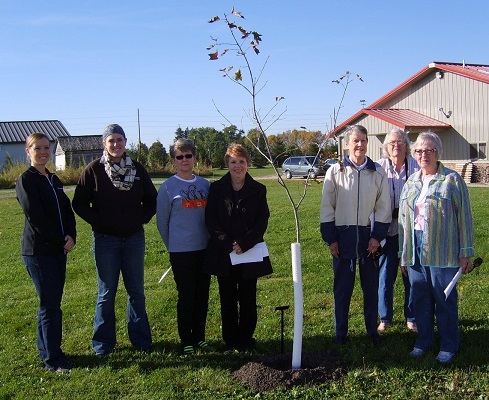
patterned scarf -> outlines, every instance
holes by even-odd
[[[101,163],[104,164],[105,170],[109,178],[114,186],[120,190],[127,191],[131,189],[133,184],[136,173],[136,168],[131,159],[125,152],[122,158],[119,165],[113,162],[110,157],[105,148],[103,154],[101,158]]]

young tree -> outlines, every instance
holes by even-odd
[[[293,208],[296,231],[296,242],[291,244],[292,258],[292,273],[294,285],[294,332],[292,362],[292,368],[297,369],[301,367],[303,308],[302,280],[300,247],[300,228],[298,210],[306,195],[309,184],[309,179],[306,180],[303,192],[297,202],[292,196],[280,173],[275,165],[266,131],[284,115],[285,111],[275,111],[284,97],[276,96],[274,105],[270,107],[268,112],[262,114],[257,104],[258,95],[264,86],[260,83],[266,60],[256,76],[248,54],[248,50],[257,55],[260,53],[259,47],[262,37],[257,31],[245,29],[231,18],[244,19],[243,15],[233,8],[230,15],[224,14],[223,19],[218,16],[212,18],[207,22],[212,23],[220,21],[224,22],[228,29],[232,39],[230,43],[220,43],[212,37],[213,43],[207,48],[210,60],[217,60],[229,52],[233,52],[243,60],[245,65],[235,70],[232,65],[219,69],[223,76],[239,86],[251,97],[252,106],[248,116],[254,123],[258,134],[255,142],[251,137],[247,136],[247,140],[273,167],[277,176],[278,181],[283,188]],[[219,114],[229,121],[216,107]],[[335,123],[338,114],[335,112]],[[262,147],[257,139],[263,142]],[[340,105],[340,109],[344,97],[344,93]],[[317,147],[322,148],[323,142]]]

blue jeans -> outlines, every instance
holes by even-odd
[[[393,319],[393,308],[394,286],[397,278],[399,267],[399,260],[398,256],[399,244],[398,240],[399,236],[386,236],[386,242],[383,248],[383,253],[379,261],[380,268],[379,277],[379,289],[378,293],[379,299],[378,308],[380,321],[386,323],[391,323]],[[411,288],[408,276],[401,274],[404,287],[404,316],[407,321],[411,322],[415,322],[414,314],[412,310],[412,301]]]
[[[419,259],[421,241],[423,233],[422,231],[415,231],[415,265],[409,268],[409,275],[413,296],[413,308],[416,319],[418,331],[418,337],[414,346],[426,351],[431,347],[433,340],[435,315],[440,341],[440,350],[448,352],[455,353],[459,350],[460,338],[458,312],[458,296],[456,286],[445,301],[444,290],[457,272],[459,268],[421,266]]]
[[[334,300],[335,324],[336,336],[346,338],[348,331],[348,320],[351,298],[353,293],[356,271],[356,259],[343,259],[333,258],[334,278]],[[364,306],[364,318],[367,334],[374,339],[377,335],[378,294],[379,274],[379,268],[374,264],[370,258],[362,258],[358,260],[359,264],[360,279],[363,294]]]
[[[33,282],[40,301],[37,316],[37,344],[40,358],[48,363],[53,363],[57,359],[64,357],[61,347],[62,335],[62,319],[61,302],[64,288],[66,273],[66,255],[62,254],[58,256],[23,256],[22,260]]]
[[[145,304],[144,285],[144,263],[145,241],[144,231],[141,231],[129,237],[116,237],[93,232],[93,250],[96,267],[98,283],[98,294],[94,320],[94,332],[92,340],[92,345],[96,354],[108,354],[113,350],[116,344],[116,333],[115,300],[120,274],[121,272],[128,297],[127,310],[127,326],[129,338],[132,344],[138,349],[146,350],[150,348],[152,340]]]

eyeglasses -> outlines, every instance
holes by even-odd
[[[424,153],[428,155],[431,155],[433,154],[438,150],[434,149],[423,149],[425,150],[419,149],[414,150],[414,152],[418,155],[422,155]]]
[[[179,160],[183,160],[184,158],[189,159],[191,159],[193,156],[193,154],[189,153],[190,154],[180,155],[175,156],[175,159]]]
[[[397,144],[399,146],[404,145],[405,143],[404,141],[400,140],[398,141],[392,141],[388,143],[389,145],[393,147]]]

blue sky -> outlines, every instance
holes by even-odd
[[[269,56],[261,79],[266,85],[258,98],[258,105],[263,115],[274,105],[276,95],[285,97],[273,113],[286,112],[268,131],[269,135],[301,127],[326,132],[331,124],[331,117],[340,100],[343,88],[331,82],[349,71],[360,74],[365,82],[355,80],[349,86],[338,124],[361,108],[360,100],[365,100],[368,105],[433,61],[459,62],[489,64],[487,48],[489,1],[423,0],[398,1],[258,0],[116,1],[0,0],[0,121],[13,121],[55,119],[61,121],[72,135],[97,134],[109,123],[119,123],[125,130],[130,142],[136,142],[138,136],[137,109],[140,114],[141,140],[148,145],[159,139],[166,147],[173,141],[175,129],[209,126],[219,129],[230,124],[217,112],[214,102],[225,117],[245,131],[253,127],[246,114],[252,99],[239,87],[223,77],[218,70],[229,65],[240,66],[243,61],[229,53],[219,61],[208,61],[206,46],[212,43],[211,36],[229,42],[229,36],[223,24],[206,23],[211,17],[229,12],[233,6],[246,17],[238,22],[246,29],[259,31],[263,39],[260,56],[250,55],[257,72]]]

